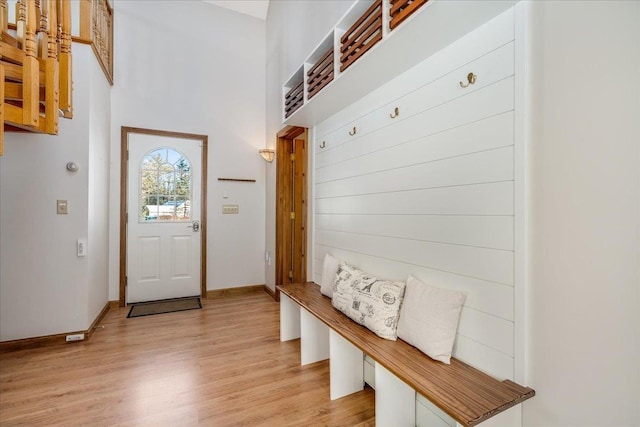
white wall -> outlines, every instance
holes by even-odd
[[[305,59],[324,38],[351,5],[352,1],[325,1],[271,1],[268,11],[266,37],[266,141],[270,148],[274,148],[278,131],[283,128],[281,96],[283,85],[300,66]],[[268,166],[266,172],[266,250],[275,258],[276,163]],[[270,288],[275,289],[275,263],[265,266],[266,283]],[[311,270],[308,268],[309,280],[311,280]]]
[[[119,242],[120,126],[128,126],[208,135],[209,141],[207,290],[264,283],[265,163],[257,152],[266,145],[264,127],[265,84],[264,73],[264,39],[265,21],[198,1],[165,1],[160,4],[146,1],[122,1],[115,4],[115,37],[114,86],[112,90],[110,196],[110,300],[118,300]],[[221,215],[223,191],[230,197],[223,202],[240,205],[240,215]],[[257,179],[256,183],[220,183],[218,177]]]
[[[90,321],[98,316],[108,300],[109,258],[109,180],[110,120],[110,95],[111,87],[104,74],[97,60],[90,61],[89,141],[89,148],[88,216],[88,297],[87,314]]]
[[[640,131],[637,119],[640,115],[640,49],[640,2],[570,2],[533,2],[531,28],[533,80],[531,123],[530,239],[528,312],[526,348],[526,384],[536,389],[537,396],[523,404],[523,424],[529,426],[621,426],[640,425],[640,380],[637,362],[640,358],[640,311],[637,307],[640,300]],[[326,9],[313,2],[274,2],[269,11],[267,29],[267,136],[277,132],[280,121],[280,86],[301,63],[316,44],[298,42],[301,29],[308,25],[310,34],[321,24],[327,24],[325,31],[318,31],[318,42],[350,3],[326,3]],[[267,205],[267,249],[273,250],[274,205]],[[275,200],[275,174],[270,169],[267,184],[267,201]],[[268,269],[267,282],[273,282],[273,271]]]
[[[89,103],[103,106],[108,100],[102,95],[97,99],[92,99],[93,82],[104,77],[89,46],[73,44],[74,95],[74,120],[59,119],[59,136],[9,133],[5,134],[5,152],[0,161],[0,340],[4,341],[87,329],[99,311],[106,303],[106,275],[104,251],[89,252],[85,258],[76,257],[76,242],[78,238],[89,238],[89,246],[105,247],[105,224],[94,221],[92,217],[106,216],[106,210],[89,198],[90,182],[105,168],[106,160],[94,156],[90,161],[90,149],[100,147],[101,143],[90,138],[108,138],[108,129],[97,127],[91,133],[90,126]],[[69,215],[56,215],[56,199],[68,199]],[[75,175],[66,171],[65,166],[70,160],[80,164],[80,170]],[[104,199],[105,189],[95,188],[98,192]]]
[[[526,426],[640,426],[640,332],[640,208],[640,47],[640,2],[568,2],[533,2],[533,125],[531,253],[530,326],[528,360],[528,384],[536,389],[538,395],[524,406],[524,421]]]

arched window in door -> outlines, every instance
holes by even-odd
[[[144,222],[191,221],[190,203],[191,197],[191,179],[192,173],[191,164],[185,156],[171,148],[161,147],[152,150],[145,155],[140,165],[140,179],[139,198],[140,202],[139,221]]]

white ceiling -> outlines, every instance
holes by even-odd
[[[204,0],[205,2],[229,9],[252,16],[265,20],[267,15],[267,11],[269,6],[269,0]]]

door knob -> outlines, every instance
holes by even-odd
[[[193,232],[198,232],[200,228],[200,224],[199,221],[195,220],[192,223],[192,225],[188,225],[187,228],[192,228]]]

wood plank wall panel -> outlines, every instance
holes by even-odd
[[[444,188],[425,189],[374,194],[316,199],[316,213],[323,214],[349,213],[354,214],[396,214],[449,215],[513,215],[513,184],[508,182],[500,182]]]
[[[320,199],[336,197],[410,190],[429,189],[474,184],[513,181],[513,145],[501,148],[485,151],[476,152],[440,160],[426,162],[398,168],[384,169],[358,176],[328,181],[316,185],[316,197]]]
[[[333,246],[385,259],[405,262],[413,265],[417,265],[504,284],[513,284],[513,255],[512,251],[499,250],[445,243],[434,243],[408,239],[402,239],[372,235],[316,230],[315,243],[327,246]]]
[[[316,229],[324,231],[349,232],[358,234],[373,235],[409,239],[439,243],[447,242],[453,244],[508,250],[513,250],[513,218],[509,216],[447,216],[435,215],[431,216],[413,215],[381,215],[373,214],[367,215],[319,214],[316,218],[317,222]]]
[[[514,317],[512,301],[514,296],[513,287],[506,285],[448,272],[410,264],[401,261],[385,260],[382,264],[380,258],[356,252],[320,245],[315,245],[315,252],[322,256],[318,259],[314,259],[314,281],[319,281],[322,267],[322,259],[325,253],[331,253],[341,259],[349,260],[364,270],[380,277],[390,277],[394,278],[406,276],[408,270],[418,277],[428,277],[430,282],[434,285],[453,289],[467,293],[467,298],[465,302],[465,307],[489,314],[506,320],[513,321]]]
[[[371,144],[369,153],[363,154],[357,154],[353,157],[316,169],[316,183],[320,184],[332,180],[336,180],[383,170],[396,168],[459,156],[472,150],[482,151],[511,145],[513,138],[513,112],[507,112],[494,116],[490,116],[478,121],[423,137],[405,141],[401,141],[372,134],[366,144]],[[406,122],[415,120],[412,118],[398,124],[398,126],[407,126]],[[401,151],[403,156],[395,155],[394,151]]]
[[[313,281],[320,281],[323,257],[327,252],[379,277],[398,279],[411,274],[434,285],[466,292],[467,298],[461,317],[454,353],[456,357],[498,377],[513,379],[515,347],[514,278],[515,175],[514,170],[514,56],[513,15],[505,14],[382,87],[364,101],[350,106],[316,127],[314,166],[314,234]],[[459,87],[469,71],[478,74],[477,83],[467,88]],[[397,106],[400,114],[394,118],[389,115]]]
[[[514,51],[514,42],[509,42],[474,62],[473,67],[476,74],[483,76],[474,85],[467,88],[461,88],[457,85],[451,85],[442,82],[450,82],[452,78],[465,80],[468,73],[466,64],[437,78],[430,80],[424,77],[417,82],[426,81],[422,86],[418,85],[410,89],[402,98],[401,117],[409,117],[421,112],[437,107],[454,99],[467,96],[472,93],[505,79],[513,75]],[[352,142],[372,131],[397,122],[390,119],[389,114],[397,104],[393,101],[386,106],[371,114],[367,114],[357,118],[358,130],[356,137],[352,139],[348,133],[353,127],[353,123],[348,123],[329,132],[321,138],[331,141],[329,149],[321,151],[324,153],[343,143]],[[403,90],[408,90],[405,86]]]
[[[489,87],[478,90],[407,118],[380,128],[368,135],[362,132],[357,137],[346,140],[349,132],[344,132],[344,140],[339,143],[332,142],[329,146],[316,155],[316,167],[320,168],[332,165],[336,163],[361,156],[383,148],[395,145],[399,142],[406,142],[435,135],[439,133],[476,122],[486,118],[508,112],[513,110],[513,78],[508,78]],[[366,135],[366,144],[362,143]]]

